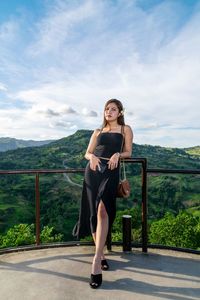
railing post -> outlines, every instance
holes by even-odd
[[[36,213],[36,245],[39,245],[40,243],[40,199],[39,182],[39,173],[36,173],[35,182],[35,191]]]
[[[111,228],[108,232],[106,243],[107,247],[107,250],[110,251],[112,250],[112,241],[111,230]]]
[[[147,251],[147,243],[148,239],[147,232],[147,161],[145,158],[144,161],[142,163],[142,251],[146,253]]]
[[[132,234],[131,217],[132,219],[131,215],[123,215],[122,218],[122,231],[123,235],[122,233],[123,239],[123,251],[126,252],[130,252],[131,250],[131,243],[132,237],[131,239]]]

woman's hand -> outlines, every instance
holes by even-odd
[[[108,168],[112,170],[116,168],[117,168],[120,156],[120,153],[114,153],[111,157],[109,161],[108,162]]]
[[[100,164],[99,166],[100,160],[100,159],[93,154],[91,154],[90,161],[90,168],[94,171],[96,171],[97,168],[100,169]]]

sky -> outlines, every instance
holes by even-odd
[[[132,127],[136,144],[147,144],[181,148],[200,145],[200,4],[200,0],[76,0],[0,0],[0,137],[13,137],[26,140],[31,139],[37,140],[58,139],[72,134],[81,129],[94,130],[102,125],[104,104],[108,99],[115,98],[121,100],[125,108],[125,122]]]

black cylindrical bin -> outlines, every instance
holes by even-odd
[[[131,251],[131,215],[123,215],[122,218],[123,234],[123,251]]]

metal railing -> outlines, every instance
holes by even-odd
[[[200,169],[195,169],[197,170],[191,169],[167,169],[151,168],[147,168],[147,175],[149,174],[153,175],[168,174],[177,174],[196,175],[200,175]],[[179,251],[184,252],[192,253],[196,254],[200,254],[200,251],[198,250],[182,248],[173,246],[161,245],[154,245],[148,244],[149,249],[150,248],[167,249]]]
[[[130,158],[128,159],[124,159],[125,163],[141,164],[142,171],[141,176],[142,203],[142,209],[141,207],[142,215],[142,251],[147,252],[149,245],[148,245],[147,222],[147,175],[150,174],[196,174],[200,175],[200,169],[195,170],[191,169],[167,169],[147,168],[147,158]],[[75,173],[84,173],[85,168],[81,168],[73,169],[75,168],[67,169],[44,169],[22,170],[0,170],[0,175],[16,174],[30,174],[35,175],[35,203],[36,211],[35,215],[36,235],[36,247],[40,247],[40,183],[39,178],[40,180],[40,175],[44,174]],[[111,233],[108,233],[107,246],[108,250],[111,250],[112,241],[111,238]],[[162,249],[164,247],[161,245]]]
[[[44,174],[75,173],[83,173],[85,169],[83,168],[71,168],[66,169],[42,169],[20,170],[0,170],[0,175],[7,175],[12,174],[17,175],[28,174],[35,175],[35,204],[36,210],[35,214],[36,240],[36,246],[40,246],[40,175]],[[147,162],[146,158],[130,158],[128,159],[124,159],[124,162],[127,163],[141,164],[142,170],[141,178],[142,182],[141,181],[142,199],[142,251],[147,253],[147,239],[148,241],[147,232]],[[111,235],[109,232],[107,242],[107,247],[110,251],[112,242],[111,239]]]

